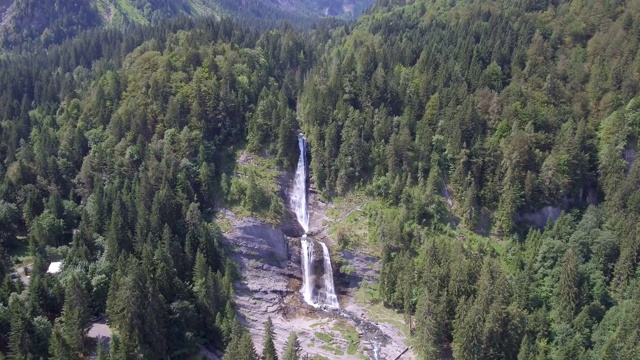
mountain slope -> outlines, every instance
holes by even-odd
[[[324,53],[306,80],[298,106],[298,118],[311,146],[313,182],[324,194],[348,194],[355,189],[384,201],[384,209],[369,209],[367,218],[356,223],[369,224],[369,241],[383,247],[379,290],[383,303],[404,311],[409,326],[415,314],[415,342],[420,358],[489,359],[631,359],[638,355],[638,317],[640,306],[640,162],[635,161],[640,137],[640,37],[640,14],[637,1],[412,1],[381,1],[352,28],[335,31],[331,49]],[[352,223],[340,235],[343,245],[362,239],[348,231]]]
[[[89,0],[44,2],[35,0],[0,0],[0,33],[5,47],[10,47],[29,42],[43,46],[58,43],[87,29],[102,26],[120,27],[135,24],[146,25],[152,23],[157,23],[163,19],[181,15],[192,16],[212,15],[219,16],[230,16],[244,23],[262,27],[268,27],[279,21],[284,20],[304,26],[312,23],[314,19],[325,17],[353,18],[360,14],[373,0],[261,0],[257,1],[215,0]]]

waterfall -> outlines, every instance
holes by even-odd
[[[326,306],[330,308],[339,308],[339,303],[335,291],[333,279],[333,274],[329,251],[326,245],[321,242],[323,254],[323,271],[324,269],[322,289],[314,294],[315,284],[316,277],[314,273],[314,241],[306,236],[309,229],[309,218],[307,196],[307,172],[306,155],[307,145],[306,140],[301,133],[298,137],[298,142],[300,154],[295,175],[293,188],[290,198],[290,205],[305,233],[301,239],[303,278],[303,283],[301,291],[305,302],[315,307]]]
[[[314,246],[313,247],[313,242],[308,240],[306,235],[304,235],[301,240],[302,253],[303,279],[302,292],[305,302],[313,306],[317,306],[313,298],[314,278],[312,267]]]
[[[325,297],[321,303],[331,308],[339,308],[339,304],[335,291],[333,279],[333,274],[329,251],[325,243],[320,242],[323,250],[324,274],[324,291]]]
[[[309,230],[309,218],[307,202],[307,187],[306,189],[307,182],[306,159],[306,140],[301,133],[298,137],[298,142],[300,154],[295,175],[293,190],[290,201],[292,208],[296,215],[298,221],[304,230],[306,234]]]

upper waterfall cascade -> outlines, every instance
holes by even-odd
[[[306,149],[307,145],[306,140],[303,135],[299,135],[298,141],[300,154],[295,175],[293,190],[291,196],[291,206],[296,215],[298,221],[304,230],[306,235],[309,230],[309,217],[307,199],[307,181],[306,158]]]
[[[305,233],[301,239],[303,278],[303,283],[301,291],[305,302],[315,307],[325,306],[331,308],[339,309],[339,303],[335,291],[333,279],[333,274],[329,251],[327,245],[321,242],[323,262],[322,265],[323,270],[322,281],[319,285],[316,281],[316,275],[314,263],[314,252],[316,248],[313,239],[306,236],[309,230],[308,196],[307,179],[307,141],[301,133],[298,138],[298,142],[300,153],[292,191],[290,198],[290,205]]]

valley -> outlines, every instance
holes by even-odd
[[[203,357],[224,360],[372,359],[376,360],[441,359],[480,360],[635,359],[640,349],[640,165],[636,155],[640,143],[640,7],[635,1],[515,1],[381,0],[318,0],[240,1],[90,0],[68,1],[0,0],[0,281],[0,359],[197,360]]]

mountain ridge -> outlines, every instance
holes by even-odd
[[[227,16],[244,23],[263,28],[270,27],[281,21],[287,21],[299,27],[308,26],[318,19],[328,17],[347,19],[353,19],[372,3],[372,0],[261,0],[257,1],[211,0],[180,0],[176,1],[156,0],[80,0],[72,4],[59,0],[52,3],[43,3],[33,0],[1,0],[0,5],[0,34],[4,48],[10,48],[29,43],[35,46],[46,46],[59,43],[89,29],[99,27],[122,27],[155,24],[165,19],[177,16],[214,16],[218,18]]]

